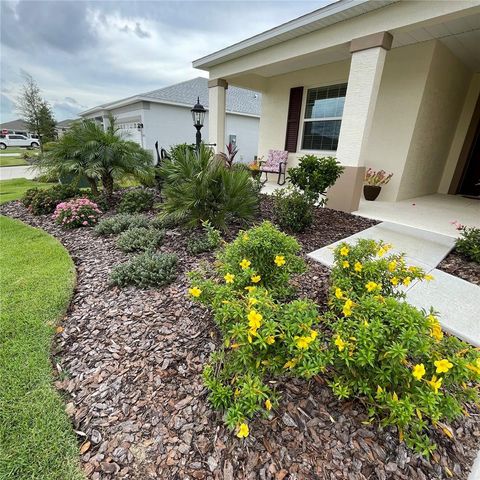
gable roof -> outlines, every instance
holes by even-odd
[[[177,105],[191,108],[197,102],[197,97],[200,98],[200,103],[208,110],[209,104],[208,83],[208,79],[203,77],[197,77],[192,79],[159,89],[143,93],[113,102],[106,103],[80,113],[80,115],[88,114],[100,110],[109,110],[134,103],[140,101],[147,101]],[[232,86],[229,86],[226,92],[226,112],[256,116],[260,116],[261,108],[261,94],[254,91]]]
[[[10,121],[0,124],[0,129],[26,131],[28,130],[26,123],[22,120],[21,119],[18,119]]]

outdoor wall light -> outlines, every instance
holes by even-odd
[[[196,147],[198,151],[201,143],[201,133],[200,131],[203,126],[205,114],[206,112],[205,108],[200,104],[199,97],[197,97],[197,104],[191,109],[192,117],[194,123],[193,124],[196,129]]]

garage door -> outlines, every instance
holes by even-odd
[[[119,134],[126,140],[133,141],[137,143],[142,146],[142,130],[143,124],[135,122],[133,123],[118,123],[117,126],[119,129]]]

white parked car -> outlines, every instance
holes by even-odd
[[[2,134],[0,137],[0,150],[4,150],[10,147],[25,147],[38,148],[40,145],[40,139],[32,137],[28,137],[24,135],[16,134]]]

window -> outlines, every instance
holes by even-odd
[[[305,109],[302,145],[302,150],[336,150],[338,145],[338,141],[347,87],[347,83],[323,87],[308,89],[307,93]]]

